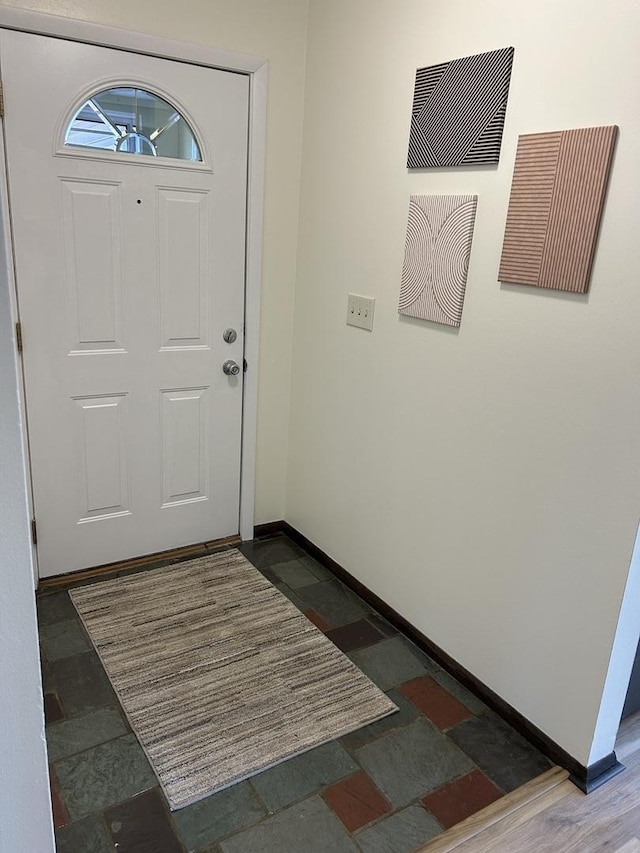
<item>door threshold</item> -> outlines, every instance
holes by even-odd
[[[40,579],[38,586],[38,592],[62,588],[73,585],[79,582],[144,567],[154,563],[163,562],[191,557],[203,556],[213,551],[240,544],[241,540],[239,535],[227,537],[154,553],[85,569],[78,570]]]
[[[557,766],[551,768],[542,774],[454,826],[418,849],[415,853],[448,853],[460,849],[468,853],[502,849],[500,845],[501,835],[516,828],[565,796],[575,791],[574,786],[568,782],[569,772]]]

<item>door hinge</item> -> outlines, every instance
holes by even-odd
[[[4,83],[0,82],[0,117],[4,117],[5,112],[4,103],[4,97],[3,84]]]
[[[34,517],[31,521],[31,531],[32,541],[33,545],[37,545],[37,527],[36,520]]]
[[[22,327],[21,322],[16,322],[16,343],[18,352],[21,353],[23,352],[23,342]]]

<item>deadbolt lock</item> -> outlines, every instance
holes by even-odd
[[[237,333],[235,329],[231,328],[227,328],[223,334],[223,338],[226,343],[231,344],[235,342],[237,338]]]

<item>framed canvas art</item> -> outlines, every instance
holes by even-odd
[[[592,263],[617,131],[616,125],[568,130],[519,136],[498,278],[501,282],[557,289],[577,293],[584,293],[588,290]]]
[[[398,313],[451,326],[459,326],[461,321],[477,202],[476,195],[412,195],[410,199],[407,232]]]
[[[459,59],[438,65],[418,69],[416,74],[407,164],[408,169],[489,164],[497,164],[499,160],[514,51],[513,46]]]

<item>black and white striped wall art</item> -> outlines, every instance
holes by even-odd
[[[456,327],[460,327],[477,203],[476,195],[411,195],[398,313]]]
[[[459,59],[417,70],[415,84],[407,165],[409,169],[488,164],[497,164],[499,159],[514,52],[513,46]]]

